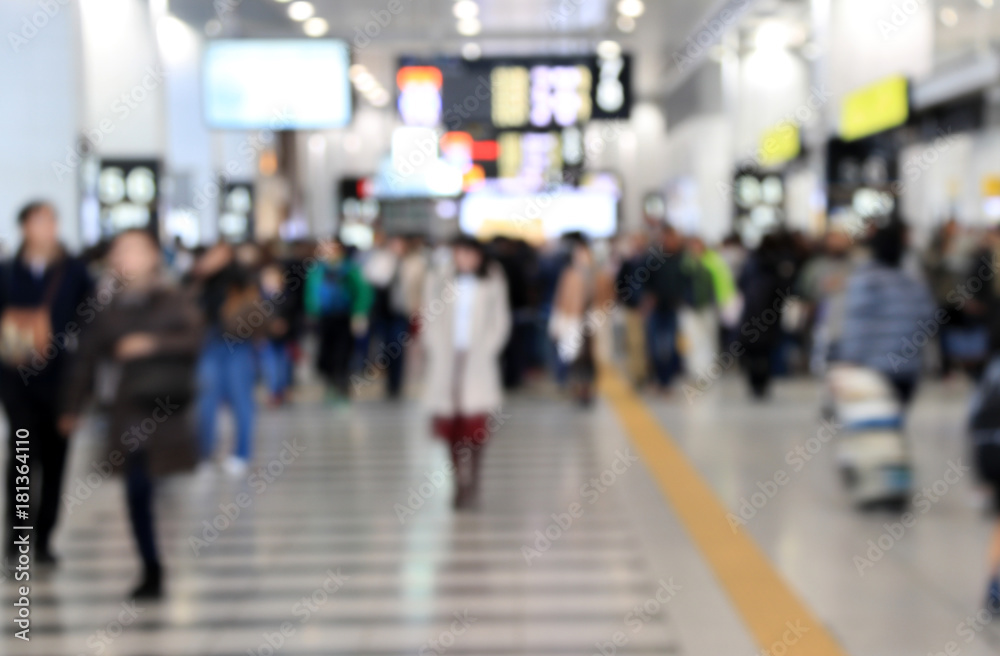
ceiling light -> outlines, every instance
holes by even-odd
[[[290,4],[288,8],[288,15],[292,20],[299,21],[304,21],[315,14],[315,8],[310,2],[299,0]]]
[[[977,0],[978,4],[982,7],[988,9],[993,7],[994,5],[994,0]]]
[[[766,21],[759,26],[754,37],[754,43],[756,48],[760,50],[779,50],[788,46],[790,39],[788,26],[783,23],[775,21]]]
[[[941,23],[947,27],[953,27],[958,24],[959,17],[957,12],[952,6],[945,6],[940,9],[939,16]]]
[[[459,19],[469,19],[476,18],[479,13],[479,5],[473,0],[460,0],[453,5],[453,12],[454,16]]]
[[[616,24],[619,30],[626,33],[630,33],[634,31],[636,27],[636,24],[634,19],[630,17],[621,15],[617,19]]]
[[[482,54],[482,50],[478,43],[472,42],[467,42],[462,47],[461,53],[463,58],[467,60],[476,60],[480,58]]]
[[[617,59],[621,54],[622,50],[620,44],[612,40],[604,40],[597,44],[596,51],[598,56],[603,59]]]
[[[457,27],[457,31],[464,36],[474,36],[479,34],[481,30],[481,24],[479,20],[475,18],[468,19],[462,19],[458,21]]]
[[[327,34],[329,30],[328,22],[324,19],[319,17],[313,17],[305,21],[303,25],[304,32],[307,36],[314,37],[321,37]]]
[[[641,16],[644,12],[645,6],[642,0],[619,0],[617,7],[618,12],[622,15],[627,17],[634,18]]]
[[[367,73],[366,75],[360,76],[355,80],[355,85],[362,93],[376,88],[378,84],[374,77]]]
[[[275,0],[276,2],[284,4],[289,2],[292,0]]]
[[[204,31],[207,36],[212,37],[216,36],[221,33],[222,29],[222,23],[217,19],[210,19],[205,23],[204,27]]]
[[[359,64],[353,64],[349,69],[349,77],[351,80],[356,82],[357,78],[368,72],[367,70],[363,65]]]

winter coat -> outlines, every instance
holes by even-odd
[[[456,275],[450,264],[446,269],[429,271],[425,284],[421,314],[421,328],[427,355],[426,404],[434,416],[450,417],[458,413],[465,415],[483,414],[499,409],[502,403],[502,388],[500,364],[500,355],[506,343],[511,328],[511,316],[506,281],[499,265],[492,265],[485,276],[479,279],[472,311],[470,333],[472,337],[460,371],[456,371],[456,357],[453,334],[456,293]],[[456,408],[454,393],[457,374],[460,378],[460,407]]]
[[[154,392],[151,398],[138,401],[133,394],[136,389],[166,384],[172,389],[187,388],[193,393],[196,363],[203,338],[203,320],[193,299],[172,288],[158,287],[147,292],[139,293],[122,292],[102,311],[81,338],[79,353],[70,372],[63,406],[66,413],[78,416],[91,396],[98,368],[117,379],[110,403],[104,462],[111,464],[114,470],[120,469],[126,459],[141,449],[145,450],[150,474],[157,476],[188,470],[197,464],[198,450],[188,411],[194,403],[174,396],[165,388],[162,395]],[[152,358],[118,361],[114,355],[116,346],[121,338],[136,333],[146,333],[154,335],[160,347]],[[167,370],[172,374],[165,381],[160,378]]]

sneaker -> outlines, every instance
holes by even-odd
[[[236,477],[240,476],[248,471],[248,464],[246,459],[235,456],[229,456],[222,466],[228,475]]]

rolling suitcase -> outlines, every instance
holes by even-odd
[[[907,505],[911,496],[912,470],[910,456],[902,429],[902,409],[889,383],[876,371],[854,366],[838,366],[827,373],[826,406],[833,419],[841,426],[836,445],[837,461],[846,490],[852,503],[862,509],[885,508],[902,511]]]

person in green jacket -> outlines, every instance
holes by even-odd
[[[347,399],[349,395],[350,362],[357,338],[363,336],[367,330],[369,312],[373,302],[373,291],[363,277],[357,264],[348,257],[344,245],[337,240],[320,245],[316,254],[319,264],[310,270],[306,278],[304,296],[306,315],[316,321],[320,342],[317,367],[328,383],[328,399],[334,402]]]
[[[724,327],[733,328],[739,319],[739,309],[734,309],[733,305],[739,305],[738,292],[734,276],[727,261],[715,250],[707,247],[702,254],[700,260],[702,265],[709,273],[714,291],[714,300],[719,309]]]

